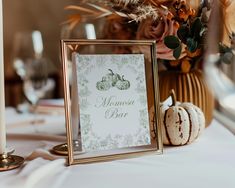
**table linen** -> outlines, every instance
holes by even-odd
[[[177,188],[184,188],[188,187],[197,188],[206,188],[210,187],[217,188],[223,187],[230,188],[235,188],[235,138],[233,134],[215,119],[212,123],[196,141],[192,144],[180,147],[164,147],[164,155],[148,155],[136,158],[98,163],[78,165],[67,167],[65,157],[54,155],[50,153],[50,149],[55,145],[65,142],[65,123],[63,115],[40,115],[38,118],[44,119],[43,123],[36,125],[36,129],[31,124],[25,122],[33,119],[32,114],[18,114],[12,109],[8,109],[6,114],[7,130],[7,145],[16,149],[15,153],[26,158],[25,164],[20,168],[10,171],[0,173],[0,188],[16,188],[14,187],[35,188],[61,188],[65,187],[74,188],[91,188],[95,187],[102,188],[118,188],[122,187],[151,188],[161,187],[168,188],[172,187]]]

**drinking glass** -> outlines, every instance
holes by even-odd
[[[218,0],[214,0],[209,24],[207,40],[207,51],[205,57],[204,71],[205,71],[207,79],[211,86],[215,94],[216,99],[218,103],[217,108],[215,112],[215,117],[221,121],[222,121],[225,126],[235,133],[235,63],[234,53],[235,51],[235,39],[232,33],[230,33],[231,41],[230,52],[233,53],[223,54],[226,56],[222,56],[221,51],[219,47],[219,43],[223,40],[225,35],[227,34],[225,29],[231,29],[228,22],[230,15],[226,15],[227,11],[235,11],[234,1],[231,1],[231,4],[227,4],[227,7],[221,4],[223,1]],[[226,64],[223,58],[227,58],[231,62]]]
[[[47,62],[45,59],[41,58],[39,59],[29,59],[25,62],[24,67],[25,74],[23,80],[23,90],[26,97],[31,103],[33,106],[35,109],[39,100],[40,99],[44,97],[48,89],[48,77],[47,66]]]
[[[28,32],[20,32],[15,35],[14,42],[14,55],[13,66],[17,74],[19,75],[23,82],[23,90],[24,94],[27,99],[32,105],[32,112],[34,115],[34,122],[36,122],[36,110],[39,99],[43,98],[47,93],[47,92],[53,90],[55,85],[54,81],[48,78],[48,59],[43,56],[43,43],[42,36],[40,31],[32,31]]]
[[[70,25],[66,24],[62,26],[61,31],[61,39],[98,39],[102,38],[103,33],[102,33],[104,22],[104,20],[100,19],[96,19],[98,20],[87,20],[86,22],[78,23],[75,27],[71,28]],[[78,94],[75,85],[76,83],[72,81],[75,80],[74,76],[76,75],[74,66],[72,63],[72,59],[67,59],[68,62],[69,80],[71,91],[71,108],[72,118],[71,120],[73,132],[73,139],[74,149],[75,151],[79,151],[81,150],[80,141],[80,130],[79,123],[80,123],[77,117],[78,107],[78,103],[77,98]],[[89,47],[82,49],[80,49],[80,52],[89,54],[96,53],[99,49],[95,46],[90,45]],[[72,57],[71,55],[67,57]]]

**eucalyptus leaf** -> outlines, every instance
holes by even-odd
[[[226,52],[222,57],[222,61],[227,64],[229,64],[233,61],[234,57],[233,53],[229,52]]]
[[[198,46],[198,42],[196,41],[192,38],[188,38],[187,40],[187,44],[186,42],[189,51],[191,52],[195,52]]]
[[[166,36],[164,39],[164,43],[167,47],[171,49],[175,49],[180,45],[180,41],[177,37],[173,35],[168,35],[170,36]]]
[[[207,30],[207,28],[203,27],[199,33],[200,37],[202,37]]]
[[[182,45],[180,45],[175,49],[173,51],[173,55],[177,60],[180,56],[182,51]]]
[[[202,30],[203,26],[202,22],[201,22],[200,18],[196,18],[193,22],[192,24],[191,31],[193,37],[197,39],[200,38],[200,31]]]
[[[231,48],[221,43],[219,45],[219,49],[220,53],[222,53],[231,52],[232,54],[232,52]]]
[[[189,34],[190,32],[189,27],[185,24],[183,25],[178,29],[177,34],[180,40],[184,43],[186,43],[186,40],[188,36],[189,38]]]

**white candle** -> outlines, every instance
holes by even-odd
[[[0,154],[2,154],[6,152],[6,136],[5,119],[5,97],[4,80],[4,69],[3,52],[3,23],[2,4],[2,0],[0,0]]]

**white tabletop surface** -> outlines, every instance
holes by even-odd
[[[42,119],[46,122],[36,125],[36,128],[29,124],[33,117],[29,114],[18,114],[12,109],[7,109],[6,117],[7,125],[7,140],[8,146],[15,148],[17,154],[26,158],[26,162],[22,167],[15,170],[4,172],[0,172],[0,188],[13,188],[17,187],[22,188],[65,188],[63,187],[72,188],[129,188],[133,187],[138,188],[195,188],[235,188],[235,136],[215,120],[212,123],[196,141],[190,145],[179,147],[166,147],[163,155],[150,155],[138,158],[121,160],[102,163],[98,163],[66,167],[64,158],[50,154],[49,150],[55,145],[65,141],[65,134],[64,119],[63,115],[39,115],[38,120]]]

